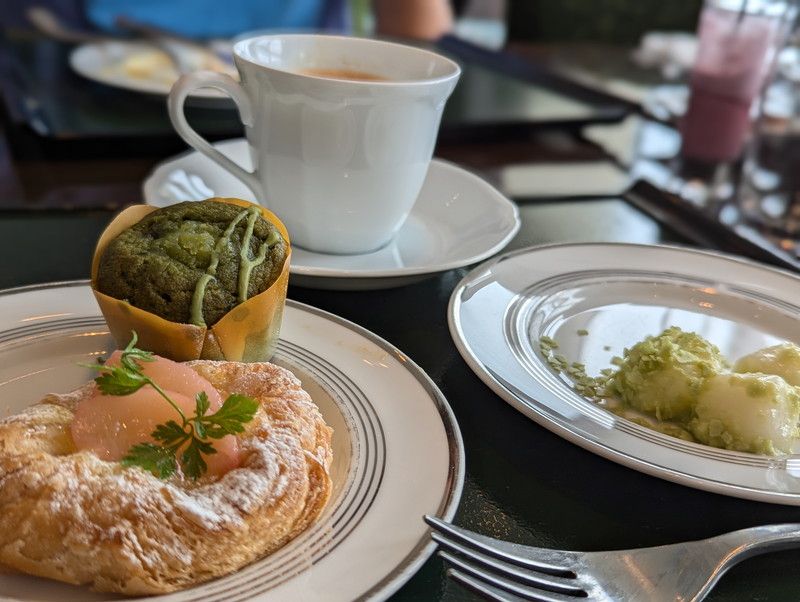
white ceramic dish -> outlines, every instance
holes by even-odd
[[[167,96],[178,75],[172,68],[159,68],[147,69],[147,64],[139,76],[124,67],[132,61],[152,56],[155,50],[153,45],[139,42],[114,41],[88,43],[79,46],[71,52],[69,59],[72,69],[84,77],[103,84],[131,91],[159,96]],[[192,93],[192,99],[210,107],[217,106],[229,108],[234,105],[225,94],[215,88],[203,88]],[[232,66],[231,72],[236,73]],[[190,52],[188,48],[183,52]]]
[[[322,517],[305,532],[273,554],[229,576],[175,594],[141,599],[176,602],[268,600],[272,601],[384,599],[400,587],[434,550],[421,516],[430,513],[451,520],[459,499],[464,477],[464,451],[457,425],[445,398],[423,371],[390,344],[356,325],[312,307],[289,301],[285,312],[280,344],[274,360],[296,372],[334,430],[333,496]],[[114,348],[87,282],[80,281],[19,288],[0,292],[0,415],[6,416],[40,399],[47,391],[68,391],[93,377],[89,370],[79,366]],[[93,593],[87,589],[29,576],[0,574],[0,599],[18,601],[115,600],[121,598]]]
[[[448,162],[433,159],[421,192],[406,222],[393,242],[376,252],[362,255],[333,255],[313,252],[294,246],[290,271],[292,284],[317,288],[348,290],[390,288],[421,280],[443,271],[469,265],[490,257],[506,246],[521,226],[517,206],[482,179]],[[213,196],[236,197],[254,201],[253,193],[239,180],[206,157],[193,150],[161,163],[145,180],[143,190],[145,202],[160,207],[186,200],[199,200]],[[214,144],[216,148],[247,169],[251,166],[247,143],[243,138]]]
[[[613,244],[573,244],[529,248],[501,256],[476,268],[454,289],[449,308],[450,331],[461,354],[477,375],[505,401],[543,426],[590,451],[637,470],[689,486],[728,495],[767,502],[800,505],[800,456],[770,457],[727,451],[676,439],[615,416],[575,392],[568,382],[551,368],[538,350],[538,341],[544,334],[558,341],[560,353],[570,360],[583,363],[591,376],[610,366],[610,359],[638,341],[673,325],[699,334],[716,344],[730,360],[769,345],[788,340],[800,344],[800,278],[793,274],[722,254],[671,247]]]
[[[415,203],[427,173],[445,103],[462,73],[457,63],[437,53],[406,45],[354,36],[278,33],[244,39],[234,44],[232,54],[241,83],[225,75],[204,70],[187,73],[173,85],[166,104],[174,131],[190,146],[245,183],[261,201],[268,199],[271,210],[282,218],[296,246],[332,254],[368,254],[391,243]],[[245,169],[209,144],[188,122],[182,105],[193,91],[210,87],[225,91],[236,103],[249,145],[253,168]],[[390,75],[389,79],[360,79],[321,76],[312,70],[332,71],[342,67],[371,74]]]

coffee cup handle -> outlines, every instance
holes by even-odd
[[[251,172],[246,170],[216,149],[190,126],[185,116],[184,107],[186,97],[199,88],[215,88],[227,93],[234,101],[237,106],[241,122],[247,127],[253,126],[253,116],[251,102],[241,85],[228,75],[210,71],[197,71],[181,76],[172,87],[168,99],[168,113],[174,129],[189,145],[215,162],[244,182],[254,193],[256,202],[263,203],[263,194],[257,173],[257,167]]]

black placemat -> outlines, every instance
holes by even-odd
[[[16,125],[25,125],[43,138],[58,140],[110,138],[143,138],[173,135],[167,115],[164,97],[132,92],[103,85],[86,79],[73,72],[69,65],[69,57],[72,47],[55,41],[29,36],[13,38],[7,35],[0,45],[0,89],[10,121]],[[206,135],[217,138],[241,135],[242,129],[234,110],[193,107],[187,107],[187,115],[193,125]]]
[[[164,97],[115,88],[88,80],[73,72],[69,64],[70,46],[31,34],[6,34],[0,40],[0,89],[11,123],[28,128],[44,139],[58,141],[117,138],[155,138],[175,135],[168,120]],[[571,84],[511,54],[485,50],[455,38],[445,37],[433,48],[456,59],[463,67],[462,78],[446,107],[440,137],[446,141],[462,139],[497,139],[524,134],[526,128],[578,126],[599,121],[614,121],[622,118],[630,108],[612,98]],[[234,107],[232,102],[224,108],[187,107],[187,117],[197,130],[212,139],[241,136],[243,131]]]

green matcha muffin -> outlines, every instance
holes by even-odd
[[[244,207],[213,200],[196,202],[186,202],[153,211],[115,237],[106,247],[99,260],[94,286],[100,292],[170,321],[211,327],[236,306],[268,289],[280,277],[290,246],[275,226],[264,218],[258,206]]]

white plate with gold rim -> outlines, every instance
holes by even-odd
[[[720,253],[674,247],[625,244],[568,244],[528,248],[505,254],[474,269],[456,286],[449,304],[450,332],[462,356],[473,370],[499,396],[528,417],[566,439],[604,457],[634,469],[681,484],[736,497],[800,506],[800,455],[774,457],[723,450],[671,437],[616,416],[577,393],[566,378],[555,371],[541,354],[538,343],[544,335],[553,338],[564,358],[585,364],[587,374],[596,375],[632,345],[673,325],[699,334],[717,346],[731,360],[785,340],[800,344],[800,276]]]
[[[280,550],[228,576],[176,593],[142,600],[180,602],[207,602],[384,599],[399,588],[434,551],[422,516],[429,513],[451,520],[459,499],[464,477],[464,451],[456,420],[440,391],[418,366],[390,344],[355,324],[310,306],[287,301],[280,341],[274,361],[294,371],[320,408],[327,423],[334,428],[333,495],[321,518]],[[87,281],[75,281],[0,290],[0,418],[20,410],[51,391],[67,392],[93,377],[88,369],[79,366],[114,348]],[[58,602],[121,599],[29,575],[0,574],[0,600]]]
[[[444,271],[477,263],[502,250],[518,231],[521,223],[517,206],[481,178],[449,162],[433,159],[417,201],[394,241],[376,252],[358,255],[336,255],[313,252],[294,246],[290,269],[291,281],[294,285],[337,290],[363,290],[395,287],[413,283]],[[200,153],[190,151],[160,163],[145,180],[143,190],[145,202],[160,207],[187,200],[200,200],[213,196],[234,197],[255,201],[252,192],[237,178]],[[252,164],[246,139],[236,139],[214,144],[216,148],[247,170]]]

